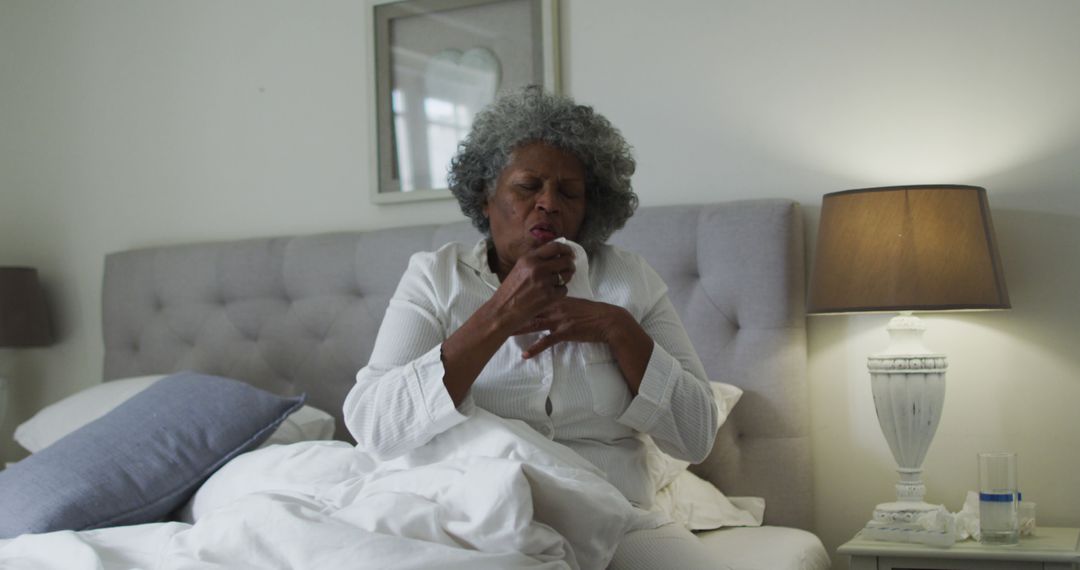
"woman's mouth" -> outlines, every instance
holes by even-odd
[[[546,224],[540,224],[530,228],[530,234],[537,240],[542,243],[545,243],[556,239],[558,236],[553,227]]]

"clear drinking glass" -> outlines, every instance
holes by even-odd
[[[978,453],[979,481],[980,543],[996,545],[1014,545],[1019,543],[1018,495],[1017,454],[1009,452]]]

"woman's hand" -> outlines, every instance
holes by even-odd
[[[566,296],[567,290],[565,284],[570,281],[575,270],[573,250],[567,245],[556,242],[549,242],[519,258],[511,270],[502,280],[501,284],[489,302],[495,308],[500,316],[509,320],[512,329],[516,329],[526,324],[539,313]]]
[[[611,304],[576,298],[563,298],[538,314],[525,326],[518,330],[516,334],[545,331],[551,331],[523,352],[523,358],[532,358],[554,345],[566,341],[607,343],[632,394],[636,395],[652,354],[653,341],[629,312],[622,308]]]
[[[565,282],[569,281],[574,272],[573,251],[569,246],[555,242],[549,242],[519,258],[492,297],[459,328],[443,341],[441,355],[444,368],[444,383],[455,405],[460,405],[468,391],[490,359],[507,339],[544,309],[566,296]]]
[[[609,343],[622,318],[630,315],[623,309],[614,305],[583,299],[566,297],[554,303],[539,313],[524,326],[517,330],[514,334],[522,334],[546,331],[551,331],[527,349],[523,354],[523,358],[531,358],[556,344],[567,341],[582,342]]]

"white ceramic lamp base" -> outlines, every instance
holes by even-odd
[[[923,501],[926,489],[921,479],[922,465],[940,420],[945,390],[946,356],[928,351],[921,341],[925,326],[919,318],[905,312],[892,319],[887,328],[892,341],[886,351],[868,358],[874,402],[880,425],[898,466],[900,479],[896,485],[897,501],[879,504],[864,530],[864,537],[885,540],[933,544],[952,543],[951,521],[942,505],[932,505]]]

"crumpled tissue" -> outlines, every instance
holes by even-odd
[[[979,506],[979,501],[978,494],[973,491],[968,491],[962,509],[954,515],[956,524],[956,536],[957,540],[965,540],[969,538],[979,541],[980,535]]]
[[[916,518],[914,523],[920,526],[924,530],[949,533],[954,533],[954,528],[955,520],[953,515],[942,506],[937,509],[925,512]]]

